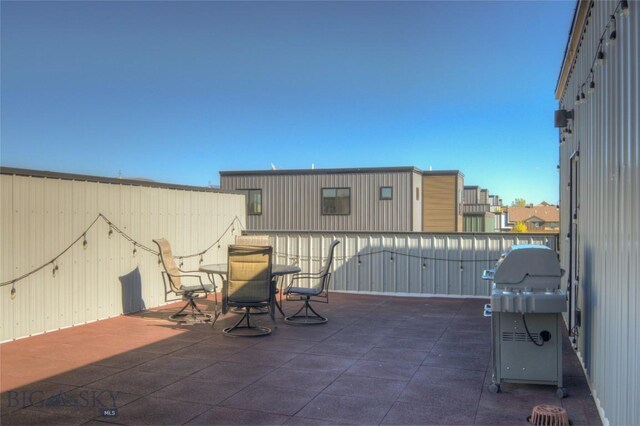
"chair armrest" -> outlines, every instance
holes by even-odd
[[[186,278],[197,278],[201,287],[203,292],[208,293],[208,292],[204,286],[201,275],[187,274],[182,274],[178,275],[174,274],[171,274],[165,271],[166,274],[171,277]],[[212,282],[213,287],[215,292],[216,288],[215,282]],[[189,271],[192,272],[199,272],[197,271]]]

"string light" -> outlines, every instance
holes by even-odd
[[[15,281],[13,281],[12,284],[12,288],[10,292],[10,296],[12,300],[15,299],[17,291],[16,290],[15,285]]]
[[[161,256],[159,255],[158,254],[157,264],[160,265],[162,264]]]
[[[617,36],[616,25],[616,20],[615,15],[611,15],[611,19],[613,23],[613,28],[610,32],[607,42],[607,46],[608,45],[615,41]]]
[[[202,264],[203,262],[203,255],[201,254],[200,256],[199,263]]]
[[[12,295],[15,294],[15,283],[24,279],[38,272],[49,265],[55,265],[51,273],[55,275],[59,268],[56,261],[81,240],[83,249],[88,248],[88,243],[86,235],[89,230],[95,225],[98,220],[103,219],[109,226],[108,236],[110,239],[115,231],[133,244],[133,255],[137,255],[137,246],[146,251],[154,255],[158,256],[158,264],[161,265],[160,253],[153,249],[140,243],[114,225],[108,218],[100,212],[97,216],[79,237],[52,259],[38,267],[14,279],[0,283],[0,287],[12,285]],[[230,231],[235,229],[235,224],[238,223],[242,229],[244,226],[237,215],[218,239],[210,246],[203,251],[188,255],[181,256],[180,258],[188,258],[197,256],[201,256],[206,253],[216,245],[220,248],[220,242],[225,235]],[[181,266],[184,264],[181,261]]]

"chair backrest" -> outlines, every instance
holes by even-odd
[[[181,287],[180,269],[176,264],[175,260],[172,254],[171,246],[167,240],[163,238],[155,239],[152,241],[158,246],[161,260],[164,268],[167,273],[169,281],[173,291],[180,291]]]
[[[228,249],[228,266],[226,296],[227,302],[236,303],[255,303],[269,301],[271,296],[272,247],[240,245],[230,245]]]
[[[270,246],[269,235],[238,235],[235,239],[235,244],[238,245],[264,246]]]
[[[333,260],[335,248],[341,242],[338,240],[333,240],[330,245],[329,247],[329,251],[328,256],[322,269],[320,273],[320,274],[325,275],[329,273]]]

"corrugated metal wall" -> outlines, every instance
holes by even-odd
[[[247,229],[346,230],[381,231],[413,231],[414,189],[411,171],[400,172],[325,174],[264,175],[226,176],[221,174],[221,188],[230,190],[243,189],[262,189],[263,215],[248,215],[247,220]],[[347,215],[321,215],[321,189],[330,187],[351,188],[351,213]],[[393,186],[393,200],[379,200],[380,186]]]
[[[578,349],[585,366],[595,396],[607,421],[616,425],[638,424],[640,416],[640,275],[638,268],[640,261],[639,243],[640,235],[640,195],[639,154],[640,95],[639,91],[640,3],[630,0],[628,14],[617,13],[620,2],[598,1],[585,13],[587,21],[584,27],[576,22],[573,37],[581,37],[577,55],[566,85],[560,84],[562,109],[574,110],[574,121],[569,123],[570,133],[561,131],[560,162],[561,236],[571,232],[571,189],[570,185],[571,156],[578,151],[577,179],[573,183],[577,192],[576,217],[576,233],[573,237],[577,267],[573,278],[578,290],[578,308],[582,310],[582,325],[579,329]],[[561,255],[563,267],[568,272],[572,258],[568,241],[563,241]],[[595,60],[602,36],[604,59],[600,62]],[[616,28],[616,40],[608,42],[611,31]],[[605,29],[613,14],[616,22]],[[591,92],[591,79],[595,85]],[[590,7],[585,3],[580,7]]]
[[[195,191],[72,180],[2,174],[0,178],[1,247],[0,282],[10,281],[50,261],[82,234],[100,212],[104,214],[111,222],[140,243],[157,249],[151,239],[164,237],[170,241],[175,255],[186,255],[202,251],[214,242],[237,217],[244,223],[245,207],[244,196],[210,191]],[[115,233],[109,238],[109,224],[99,219],[86,234],[87,246],[83,248],[82,239],[57,260],[58,270],[54,277],[53,264],[15,284],[16,296],[11,298],[11,284],[0,288],[1,307],[0,342],[156,306],[166,303],[158,257],[139,248],[133,256],[133,244]],[[214,248],[204,256],[205,263],[224,261],[227,253],[224,249],[233,237],[230,230],[222,240],[222,249]],[[199,256],[185,261],[185,268],[197,269]],[[235,226],[235,233],[239,234],[242,226]]]
[[[489,297],[490,283],[481,279],[483,270],[493,267],[500,255],[513,244],[544,244],[555,249],[557,236],[553,235],[533,234],[469,234],[377,233],[299,233],[263,232],[269,236],[276,253],[275,261],[283,263],[297,262],[305,272],[319,271],[331,241],[337,238],[342,243],[336,247],[332,290],[350,292],[379,293],[391,295],[424,295]],[[260,232],[249,232],[249,234],[263,234]]]

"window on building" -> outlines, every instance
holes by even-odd
[[[246,206],[248,215],[262,215],[262,189],[238,189],[238,191],[244,192],[246,195],[247,204]]]
[[[323,215],[350,215],[350,188],[322,188],[322,203],[321,207]]]
[[[382,186],[384,187],[380,187],[380,200],[392,200],[393,196],[393,188],[391,187],[386,187]]]

